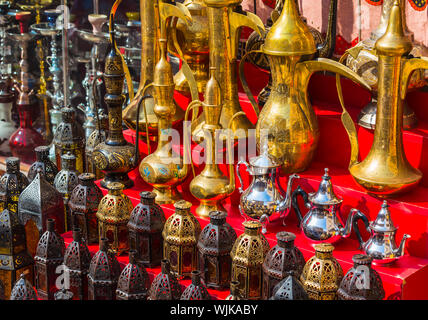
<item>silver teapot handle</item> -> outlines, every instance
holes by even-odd
[[[236,173],[240,183],[240,187],[238,189],[240,193],[243,193],[244,191],[243,187],[244,187],[242,178],[239,171],[240,165],[245,165],[247,171],[248,173],[248,168],[249,166],[247,162],[243,160],[241,160],[237,163],[236,168]]]
[[[370,231],[370,222],[369,222],[367,217],[359,210],[354,208],[350,210],[350,215],[352,215],[353,216],[352,221],[352,228],[353,228],[358,240],[359,244],[359,249],[361,250],[364,244],[359,227],[358,226],[358,220],[362,220],[364,224],[367,231]]]

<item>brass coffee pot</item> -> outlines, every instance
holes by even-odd
[[[349,167],[350,172],[356,182],[370,193],[382,197],[388,197],[405,192],[416,186],[422,177],[422,173],[417,169],[411,166],[406,157],[403,145],[403,102],[406,96],[410,77],[415,70],[422,69],[428,69],[428,58],[411,58],[409,54],[413,48],[410,40],[404,33],[404,27],[400,1],[396,0],[392,8],[386,33],[376,42],[375,49],[379,60],[378,100],[376,122],[376,127],[374,133],[374,139],[370,150],[364,161],[358,162],[359,149],[357,131],[352,119],[344,106],[340,83],[340,79],[337,78],[338,91],[343,110],[342,117],[343,124],[349,136],[351,147],[351,157]]]
[[[239,209],[242,216],[246,219],[250,219],[259,220],[262,225],[262,232],[267,233],[267,225],[273,217],[275,213],[279,214],[279,217],[285,219],[291,208],[291,194],[292,184],[294,180],[300,178],[297,174],[293,174],[289,176],[286,192],[283,189],[280,184],[278,172],[282,166],[267,155],[267,148],[261,155],[254,157],[249,160],[249,164],[245,161],[241,160],[236,167],[236,171],[240,184],[239,191],[241,194]],[[244,185],[239,170],[240,165],[245,165],[247,171],[252,177],[252,182],[245,191],[243,189]],[[275,183],[279,184],[277,189]]]
[[[367,231],[371,234],[368,240],[364,242],[362,238],[356,222],[354,222],[354,228],[362,250],[368,255],[372,257],[374,264],[387,264],[391,263],[404,255],[405,244],[407,239],[411,238],[411,236],[405,233],[399,245],[397,248],[395,239],[397,228],[394,224],[391,218],[388,202],[384,200],[381,208],[376,219],[370,223],[362,212],[356,209],[352,209],[351,212],[355,212],[356,215],[360,216],[364,223]]]
[[[259,116],[256,128],[256,135],[259,151],[261,148],[260,137],[267,133],[268,137],[269,155],[277,162],[283,164],[283,170],[285,174],[301,172],[307,168],[312,159],[319,140],[319,130],[316,115],[311,106],[307,92],[308,83],[311,76],[314,72],[323,70],[341,74],[369,89],[365,81],[354,72],[337,62],[329,59],[321,58],[309,60],[317,51],[314,38],[298,12],[295,0],[284,0],[284,6],[280,16],[268,33],[261,51],[268,56],[272,75],[272,91]],[[251,103],[257,108],[253,97],[249,96]]]
[[[298,218],[299,224],[307,238],[316,242],[324,242],[333,243],[343,238],[349,237],[352,227],[356,225],[357,220],[366,218],[366,217],[353,211],[349,214],[345,225],[343,225],[340,215],[340,207],[343,200],[336,196],[334,192],[330,177],[326,168],[317,192],[308,194],[299,186],[293,193],[292,198],[292,202],[293,208]],[[303,196],[305,205],[309,210],[303,219],[297,201],[297,196]]]

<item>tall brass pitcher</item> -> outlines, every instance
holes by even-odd
[[[378,85],[378,100],[373,144],[366,158],[362,161],[358,162],[359,148],[356,128],[349,114],[344,107],[340,84],[340,79],[337,79],[338,90],[343,109],[342,120],[350,139],[351,145],[351,158],[349,166],[349,170],[355,181],[370,193],[383,197],[392,196],[407,191],[416,186],[422,177],[422,173],[417,169],[411,166],[406,157],[403,146],[403,101],[406,95],[410,76],[417,69],[428,69],[428,58],[412,58],[408,55],[412,49],[412,42],[404,33],[404,21],[400,7],[400,0],[395,0],[389,19],[388,27],[385,33],[376,43],[375,48],[379,63],[378,72],[379,76]]]

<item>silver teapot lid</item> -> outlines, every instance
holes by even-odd
[[[267,146],[263,146],[261,152],[261,154],[250,159],[249,162],[252,167],[263,168],[274,168],[279,167],[282,165],[269,156]]]
[[[386,200],[384,200],[381,208],[375,220],[371,222],[370,227],[373,231],[380,232],[393,232],[397,230],[391,218],[391,214]]]
[[[309,201],[316,205],[323,205],[328,206],[340,204],[343,200],[337,197],[334,192],[333,187],[331,182],[331,178],[328,173],[329,169],[325,167],[325,174],[323,175],[317,192],[309,194]]]

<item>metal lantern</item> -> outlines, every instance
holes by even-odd
[[[18,215],[21,222],[25,227],[25,231],[27,238],[27,247],[30,254],[34,256],[36,252],[37,245],[41,235],[46,231],[46,225],[47,219],[54,219],[56,222],[55,226],[57,234],[61,234],[65,232],[64,221],[64,205],[62,195],[51,185],[46,181],[39,168],[36,176],[32,182],[24,189],[19,197],[18,206]]]
[[[85,166],[85,159],[84,155],[85,147],[85,134],[83,128],[76,120],[76,112],[74,108],[66,107],[61,108],[62,116],[62,122],[58,126],[54,134],[53,142],[55,146],[55,155],[58,169],[62,170],[62,162],[61,155],[70,152],[76,156],[76,170],[80,172],[84,172]]]
[[[100,242],[102,238],[107,238],[110,243],[111,249],[115,254],[119,255],[128,250],[129,249],[128,238],[128,231],[127,226],[133,206],[130,199],[123,193],[124,186],[122,183],[114,182],[107,185],[108,193],[101,199],[96,216],[98,220]]]
[[[60,192],[63,197],[65,209],[65,225],[66,231],[72,230],[72,222],[70,210],[68,204],[73,189],[77,186],[79,173],[76,169],[76,157],[68,151],[66,154],[61,154],[62,168],[58,173],[55,178],[54,183],[54,187]]]
[[[109,249],[109,240],[103,237],[100,241],[100,247],[98,252],[93,257],[90,264],[88,279],[88,300],[115,300],[116,293],[117,282],[121,272],[119,263],[116,258],[116,257]]]
[[[58,169],[56,165],[49,158],[49,154],[50,146],[39,146],[35,148],[36,160],[31,166],[28,172],[27,176],[30,183],[34,179],[37,173],[39,168],[42,170],[42,173],[47,182],[53,185],[55,177],[58,173]]]
[[[154,267],[159,265],[162,258],[163,241],[162,234],[166,219],[163,210],[155,201],[156,193],[144,191],[140,193],[140,202],[132,211],[128,225],[129,235],[129,245],[131,250],[137,250],[137,256],[136,258],[139,263],[149,267]]]
[[[73,300],[73,294],[72,292],[65,289],[62,289],[58,291],[54,294],[54,300]]]
[[[206,287],[201,283],[201,272],[197,270],[196,271],[192,271],[191,277],[192,281],[190,285],[184,290],[181,296],[181,300],[211,300],[211,298]]]
[[[288,276],[287,276],[276,285],[273,289],[273,294],[270,300],[309,300],[309,297],[300,281],[298,279],[293,271],[290,271]]]
[[[92,173],[84,173],[78,176],[79,183],[72,191],[68,204],[70,210],[72,225],[76,228],[80,228],[82,231],[82,238],[89,244],[98,243],[99,239],[98,232],[98,222],[96,217],[96,213],[98,209],[98,206],[103,196],[101,189],[95,184],[95,175]]]
[[[342,280],[337,293],[339,300],[382,300],[385,296],[385,292],[383,287],[382,280],[378,272],[372,268],[372,264],[373,258],[367,255],[361,254],[357,254],[352,257],[354,265],[346,274]]]
[[[174,206],[176,210],[174,214],[170,216],[166,222],[162,233],[164,241],[164,258],[170,261],[171,269],[172,271],[179,279],[190,275],[193,270],[197,269],[197,242],[201,231],[201,227],[198,220],[193,215],[190,210],[192,204],[184,200],[180,200],[175,203]]]
[[[13,288],[10,296],[10,300],[38,300],[37,294],[32,285],[31,282],[26,279],[26,277],[25,273],[20,274],[20,278],[15,284]]]
[[[207,287],[219,289],[229,287],[231,272],[231,267],[232,261],[230,253],[237,236],[234,230],[226,221],[227,213],[220,211],[214,211],[209,214],[210,222],[201,232],[197,246],[199,251],[199,270],[201,271],[201,275]]]
[[[38,244],[36,254],[34,258],[35,264],[35,283],[39,298],[42,300],[53,300],[55,292],[59,289],[56,286],[56,280],[58,276],[58,272],[57,267],[63,264],[65,247],[64,240],[61,236],[54,231],[55,225],[55,221],[52,219],[47,219],[47,230],[41,237]]]
[[[6,299],[8,299],[11,293],[13,286],[18,279],[21,273],[27,272],[31,281],[33,281],[33,266],[34,262],[32,256],[28,253],[26,245],[26,237],[24,228],[20,223],[16,213],[9,212],[7,209],[0,213],[0,280],[3,284]]]
[[[0,301],[3,300],[5,300],[5,292],[4,287],[2,282],[0,280]]]
[[[82,235],[81,230],[77,228],[73,230],[73,241],[68,246],[64,255],[64,265],[69,281],[69,289],[73,294],[75,300],[87,300],[88,296],[88,274],[91,261],[91,255],[85,241],[82,241]]]
[[[238,237],[234,244],[230,254],[232,259],[232,273],[231,280],[239,281],[240,284],[239,289],[243,299],[255,300],[262,298],[262,266],[267,253],[270,248],[267,240],[261,232],[262,224],[258,221],[251,220],[243,223],[244,229],[244,233]]]
[[[100,143],[105,142],[107,137],[108,127],[109,123],[108,116],[103,113],[99,115],[99,121],[96,122],[96,129],[91,133],[86,142],[85,152],[86,160],[86,170],[87,172],[95,174],[96,179],[102,179],[104,176],[103,172],[97,168],[93,160],[93,152],[96,146]]]
[[[168,260],[164,259],[161,262],[161,271],[154,279],[150,287],[148,296],[148,300],[179,300],[181,296],[181,288],[180,284],[175,275],[171,272],[170,268],[170,264]]]
[[[230,295],[226,297],[225,301],[226,300],[242,300],[242,299],[239,288],[239,282],[237,281],[231,281],[230,284]]]
[[[277,245],[272,248],[268,253],[263,264],[263,293],[262,298],[265,300],[269,299],[273,293],[273,289],[276,285],[278,283],[287,276],[290,271],[293,272],[296,277],[299,278],[302,272],[305,262],[303,255],[299,249],[293,244],[296,237],[295,234],[288,232],[280,232],[276,234],[277,241]]]
[[[10,157],[6,159],[6,172],[0,179],[0,212],[7,208],[11,212],[16,213],[18,209],[18,202],[19,196],[24,189],[28,186],[29,182],[27,178],[24,174],[20,172],[20,162],[19,158],[14,157]]]
[[[119,278],[116,293],[116,300],[146,300],[150,283],[149,275],[148,274],[144,267],[138,265],[137,260],[137,251],[133,250],[129,250],[129,262],[122,271],[122,272]]]
[[[336,300],[337,296],[337,291],[343,277],[343,271],[338,261],[334,258],[332,253],[334,249],[333,245],[326,243],[315,244],[315,255],[306,262],[300,279],[310,299],[315,300]]]

